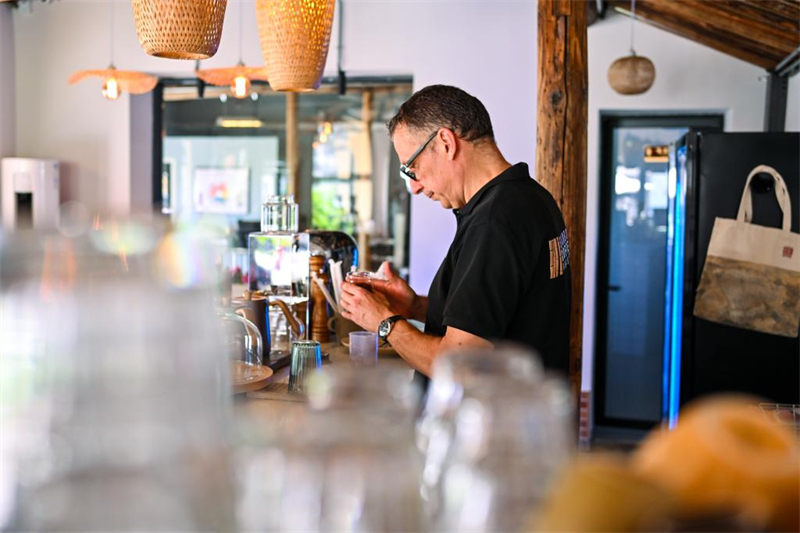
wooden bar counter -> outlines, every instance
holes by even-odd
[[[289,372],[289,365],[276,371],[265,387],[259,390],[242,394],[236,394],[234,402],[234,412],[237,417],[244,417],[255,422],[265,421],[283,427],[293,417],[307,408],[307,398],[301,394],[288,392]],[[349,365],[349,348],[336,343],[322,343],[322,352],[330,355],[323,357],[323,369],[331,365]],[[410,381],[413,376],[413,370],[391,347],[379,348],[378,359],[377,363],[379,367],[391,367],[407,372]]]

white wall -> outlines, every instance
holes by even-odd
[[[14,52],[14,34],[12,20],[12,13],[10,5],[3,3],[0,7],[0,158],[14,155],[16,142],[15,137],[15,96],[14,73],[15,69]]]
[[[584,313],[583,390],[590,390],[593,367],[595,286],[599,208],[599,171],[598,167],[599,133],[599,114],[600,110],[719,111],[725,113],[725,131],[763,131],[763,119],[766,91],[765,70],[688,40],[643,24],[637,24],[635,32],[637,54],[648,57],[653,61],[656,71],[655,82],[648,92],[637,96],[622,96],[612,90],[607,81],[607,69],[616,58],[629,54],[630,18],[611,13],[607,18],[591,26],[588,31],[589,97],[589,119],[586,254]]]
[[[456,85],[479,98],[489,110],[499,146],[510,162],[525,161],[533,168],[536,138],[536,53],[537,17],[535,1],[432,1],[418,2],[402,1],[350,0],[345,3],[345,35],[344,64],[347,71],[413,73],[415,90],[436,83]],[[413,199],[411,207],[410,278],[415,290],[426,292],[434,275],[446,252],[455,230],[455,217],[435,202],[420,196]],[[328,66],[335,65],[335,42]]]
[[[49,4],[32,3],[32,12],[14,11],[17,103],[17,152],[19,156],[53,158],[61,161],[62,200],[79,200],[92,210],[125,212],[129,199],[129,98],[126,94],[113,103],[100,96],[101,81],[97,79],[88,80],[74,86],[67,85],[68,77],[77,70],[106,68],[109,63],[108,3],[66,1]],[[125,68],[124,53],[118,53],[117,67]],[[125,28],[120,27],[118,33],[125,34]],[[118,20],[124,10],[118,8]],[[119,1],[120,8],[126,4]]]

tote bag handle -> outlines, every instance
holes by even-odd
[[[791,227],[791,203],[785,182],[780,174],[773,168],[766,165],[759,165],[752,170],[747,179],[737,215],[737,221],[747,223],[751,222],[753,208],[752,203],[751,182],[754,177],[761,173],[769,174],[774,180],[774,189],[776,198],[783,215],[783,223],[782,228],[784,232],[789,232]]]

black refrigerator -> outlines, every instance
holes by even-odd
[[[774,168],[785,178],[792,205],[791,232],[800,232],[800,133],[721,133],[689,132],[671,147],[669,166],[669,188],[667,268],[663,392],[664,419],[674,426],[681,406],[695,398],[712,393],[734,391],[755,394],[775,403],[800,404],[800,340],[761,333],[718,324],[694,317],[695,294],[699,283],[714,223],[716,217],[735,218],[748,174],[755,166],[763,164]],[[753,180],[753,223],[780,228],[781,212],[774,195],[772,178],[765,175]]]

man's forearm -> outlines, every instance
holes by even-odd
[[[407,318],[417,320],[421,322],[425,322],[428,306],[428,296],[421,296],[417,295],[415,299],[414,303],[411,310],[411,315]]]
[[[388,338],[393,348],[414,368],[429,377],[433,361],[438,353],[443,338],[425,334],[406,321],[402,320],[396,323]]]

